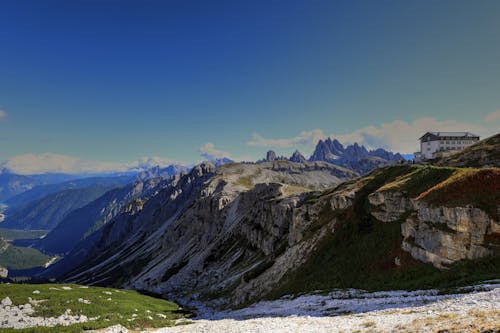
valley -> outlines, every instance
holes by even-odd
[[[496,165],[496,150],[489,147],[500,144],[499,135],[470,147],[474,157],[474,166],[447,164],[446,160],[425,164],[414,164],[379,150],[373,155],[355,145],[345,148],[332,139],[319,143],[314,155],[337,161],[306,160],[297,151],[288,159],[269,152],[265,159],[255,162],[214,164],[205,162],[171,176],[161,176],[159,171],[146,172],[126,184],[112,184],[100,190],[98,184],[80,180],[88,187],[60,190],[19,205],[0,232],[3,242],[0,258],[4,282],[57,282],[67,291],[78,290],[85,301],[86,286],[139,291],[173,301],[190,310],[174,318],[179,319],[192,312],[197,318],[173,322],[141,319],[140,323],[122,318],[103,323],[98,315],[71,308],[63,309],[47,304],[53,321],[32,320],[33,314],[21,311],[22,301],[13,297],[21,294],[33,298],[20,289],[12,294],[16,312],[28,317],[18,328],[66,323],[70,326],[57,328],[58,332],[70,332],[93,328],[140,329],[190,323],[186,327],[162,328],[161,332],[196,332],[229,330],[238,322],[236,331],[247,332],[270,327],[271,332],[294,332],[307,322],[309,331],[327,328],[334,332],[370,329],[374,331],[402,331],[409,326],[418,331],[434,330],[438,326],[460,330],[467,322],[457,319],[466,315],[477,319],[477,330],[499,327],[499,308],[500,245],[499,236],[500,171]],[[49,300],[60,291],[58,285],[27,284],[23,288],[43,288]],[[29,230],[32,225],[51,227],[47,230]],[[356,164],[347,152],[356,150]],[[101,305],[101,296],[88,301]],[[478,153],[485,165],[476,165]],[[79,316],[70,315],[69,310],[82,312]],[[85,324],[74,318],[86,318]],[[463,162],[468,157],[454,157]],[[467,149],[459,154],[471,155]],[[335,152],[343,156],[332,159]]]

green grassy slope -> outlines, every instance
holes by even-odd
[[[2,237],[5,239],[10,241],[24,239],[36,239],[41,237],[47,234],[48,230],[22,230],[14,229],[0,228],[0,237]]]
[[[35,249],[31,248],[14,246],[9,246],[6,250],[0,253],[0,266],[10,269],[19,270],[42,266],[48,261],[52,258],[48,256]]]
[[[436,163],[440,165],[463,167],[480,167],[489,166],[500,167],[500,133],[482,140],[477,143],[451,155],[437,160]]]
[[[37,300],[45,300],[36,307],[33,316],[50,317],[57,317],[63,314],[67,309],[71,309],[72,315],[82,314],[90,318],[98,317],[99,319],[81,324],[75,324],[70,326],[44,327],[17,330],[11,329],[3,329],[2,332],[17,333],[35,332],[40,333],[78,333],[84,330],[103,328],[118,324],[134,330],[142,330],[155,327],[173,326],[173,320],[185,317],[176,304],[165,300],[143,295],[135,291],[93,287],[86,287],[75,285],[64,285],[72,289],[68,290],[62,289],[63,285],[52,284],[35,285],[25,284],[0,284],[0,299],[10,297],[14,305],[28,304],[28,297]],[[77,300],[82,299],[90,302],[89,305]],[[39,294],[33,294],[34,290],[38,290]]]
[[[379,189],[388,190],[404,190],[413,198],[428,192],[427,197],[446,184],[446,189],[464,179],[464,172],[470,175],[486,172],[490,183],[497,184],[500,179],[499,169],[487,171],[466,171],[454,168],[441,168],[429,166],[397,166],[377,170],[360,181],[362,185],[361,190],[357,193],[353,207],[340,211],[332,211],[327,203],[317,221],[331,221],[334,216],[338,219],[335,232],[327,234],[318,245],[317,249],[309,259],[295,271],[285,276],[278,288],[270,293],[266,298],[273,298],[288,294],[294,294],[319,290],[330,290],[334,288],[357,288],[374,290],[433,288],[442,288],[461,285],[484,279],[498,278],[500,274],[500,255],[475,261],[467,261],[456,263],[447,270],[439,270],[430,265],[415,260],[407,253],[401,249],[402,238],[401,231],[401,224],[406,217],[397,222],[385,223],[378,221],[371,216],[368,195]],[[464,195],[459,203],[477,205],[477,197]],[[500,189],[495,186],[495,192],[489,192],[490,199],[498,196]],[[476,188],[483,186],[482,178],[474,178]],[[440,198],[445,201],[447,197],[440,197],[437,191],[433,200]],[[395,261],[400,261],[400,265],[396,265]]]

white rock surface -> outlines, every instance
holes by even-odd
[[[453,327],[470,327],[473,323],[480,325],[474,316],[482,316],[490,329],[495,327],[500,330],[500,284],[486,284],[475,288],[473,292],[466,294],[438,295],[437,290],[409,292],[400,291],[369,293],[356,290],[333,292],[325,296],[319,295],[307,295],[292,299],[282,299],[274,301],[262,302],[248,308],[229,312],[204,314],[204,319],[193,320],[192,324],[160,329],[156,333],[179,332],[199,333],[216,332],[232,332],[236,333],[265,332],[285,333],[308,332],[395,332],[415,331],[420,332],[435,332],[439,329],[445,329]]]
[[[84,331],[87,333],[129,333],[129,330],[121,325],[116,325],[107,328],[96,330]]]
[[[65,313],[57,317],[50,317],[46,318],[42,317],[36,317],[32,316],[35,310],[31,304],[29,303],[21,305],[13,305],[9,297],[3,299],[0,308],[0,329],[5,328],[13,328],[18,329],[41,326],[52,327],[58,325],[62,325],[66,326],[77,323],[87,322],[90,319],[84,315],[71,315],[71,310],[66,310]]]

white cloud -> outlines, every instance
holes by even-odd
[[[228,152],[223,151],[216,149],[214,144],[209,142],[199,148],[198,151],[203,158],[210,161],[226,157],[232,159],[231,154]]]
[[[7,116],[7,112],[3,110],[0,110],[0,121],[6,118]]]
[[[252,133],[252,140],[248,141],[247,145],[251,146],[262,147],[279,147],[284,148],[293,147],[297,145],[314,145],[321,139],[327,138],[326,137],[321,129],[314,129],[310,131],[304,131],[300,132],[298,136],[290,138],[280,139],[274,139],[266,138],[257,133]]]
[[[368,126],[346,134],[334,135],[340,142],[351,143],[357,142],[371,148],[383,148],[402,153],[412,153],[418,149],[418,138],[427,131],[467,131],[476,133],[480,135],[488,130],[480,125],[473,125],[452,120],[439,120],[429,117],[417,119],[411,122],[406,122],[401,120],[397,120],[377,126]]]
[[[427,118],[422,118],[409,122],[398,120],[388,123],[384,123],[377,126],[373,125],[369,126],[346,133],[334,133],[327,136],[338,139],[342,144],[351,144],[355,142],[362,144],[372,149],[379,148],[384,148],[395,152],[408,153],[412,153],[418,149],[418,138],[427,131],[466,131],[473,132],[480,135],[491,134],[491,130],[482,125],[462,123],[454,120],[439,120],[429,117]],[[252,136],[252,140],[247,142],[249,146],[272,147],[293,147],[297,145],[315,145],[319,139],[323,139],[327,137],[321,129],[314,129],[310,131],[304,131],[295,137],[283,139],[275,139],[267,138],[255,133]]]
[[[485,121],[490,122],[496,121],[500,121],[500,110],[496,110],[498,111],[495,111],[486,115],[484,118]]]
[[[58,154],[48,153],[40,154],[27,154],[15,156],[0,164],[0,167],[4,167],[15,173],[24,174],[59,173],[77,174],[82,173],[97,173],[118,172],[143,170],[155,166],[164,167],[175,163],[170,160],[158,157],[148,157],[142,158],[136,161],[123,163],[119,162],[108,162],[92,160],[86,160],[76,157]]]

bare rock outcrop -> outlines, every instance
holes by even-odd
[[[417,212],[402,224],[402,234],[404,238],[402,246],[404,250],[408,251],[413,257],[424,262],[432,263],[435,267],[442,268],[457,261],[465,259],[473,260],[493,254],[494,249],[490,248],[487,239],[489,235],[500,234],[500,224],[478,208],[468,207],[431,207],[424,202],[420,202]]]
[[[395,222],[408,212],[414,210],[415,204],[412,199],[410,199],[406,193],[386,191],[381,192],[377,191],[368,197],[370,203],[372,207],[371,214],[377,219],[384,222]]]
[[[500,234],[500,223],[479,208],[469,207],[449,207],[441,206],[435,207],[422,200],[411,199],[407,193],[400,191],[376,191],[368,196],[371,207],[371,215],[382,222],[395,222],[408,215],[401,227],[403,238],[402,248],[411,254],[415,259],[433,264],[436,268],[443,268],[455,262],[465,259],[473,260],[493,254],[493,250],[487,240],[490,235]]]

